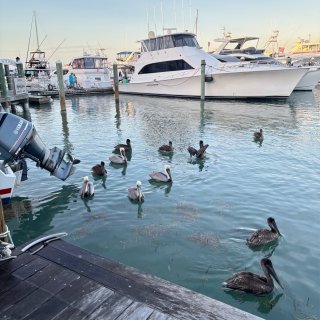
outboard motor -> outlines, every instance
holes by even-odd
[[[26,120],[10,113],[0,113],[0,159],[2,159],[6,162],[13,161],[17,161],[26,157],[31,159],[36,162],[38,166],[45,169],[59,179],[64,180],[68,178],[74,171],[73,162],[70,161],[66,162],[63,158],[66,152],[56,147],[49,149],[46,147],[40,138],[33,124]]]

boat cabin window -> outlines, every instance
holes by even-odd
[[[98,58],[90,57],[86,57],[84,58],[74,59],[72,63],[72,68],[75,69],[99,69],[103,68],[107,66],[107,58]]]
[[[166,61],[145,65],[139,72],[139,74],[145,74],[162,72],[177,71],[192,69],[195,69],[185,61],[181,59],[179,60]]]
[[[195,47],[199,48],[199,43],[198,45],[197,41],[193,35],[189,34],[174,34],[172,35],[168,35],[154,38],[142,41],[141,50],[142,52],[161,50],[176,47],[183,47],[181,46]]]

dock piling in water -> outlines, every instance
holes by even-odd
[[[114,89],[115,99],[118,100],[119,100],[119,86],[118,73],[117,64],[113,64],[113,71],[114,77],[113,75],[114,83]]]
[[[65,96],[64,84],[63,77],[62,63],[59,59],[56,63],[57,72],[59,91],[59,95],[60,101],[61,111],[65,111],[66,107]]]
[[[205,60],[201,60],[201,100],[204,101],[205,99],[205,68],[206,64]]]

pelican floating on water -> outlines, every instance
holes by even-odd
[[[83,182],[82,187],[80,192],[80,196],[83,198],[85,197],[89,197],[94,195],[94,186],[92,182],[90,181],[89,180],[87,176],[86,176],[84,177],[83,178]]]
[[[204,154],[209,145],[207,143],[205,146],[202,140],[200,140],[199,145],[199,150],[198,150],[193,147],[189,146],[188,149],[187,149],[190,155],[190,157],[195,156],[196,156],[197,159],[202,159],[204,156]]]
[[[140,202],[144,201],[144,195],[141,190],[141,185],[143,184],[139,181],[136,182],[136,187],[128,188],[128,196],[131,200]]]
[[[260,131],[254,132],[253,137],[254,135],[254,140],[257,141],[262,141],[264,138],[263,134],[263,130],[262,129],[258,130]]]
[[[125,154],[125,150],[122,146],[119,150],[120,150],[120,155],[113,155],[109,157],[110,162],[114,163],[115,164],[127,164],[127,159]]]
[[[274,218],[270,217],[266,220],[270,228],[270,230],[266,229],[260,229],[256,231],[246,240],[246,244],[250,246],[255,246],[264,245],[269,243],[278,239],[281,235],[274,219]]]
[[[174,150],[173,146],[172,145],[172,141],[169,141],[169,145],[163,145],[159,147],[158,151],[163,152],[173,152]]]
[[[102,160],[100,164],[96,164],[96,165],[92,167],[93,174],[100,176],[106,176],[107,174],[107,170],[105,168],[105,164]]]
[[[148,175],[154,180],[160,182],[172,182],[171,169],[170,165],[165,165],[164,168],[164,172],[153,172]]]
[[[230,289],[242,291],[249,293],[252,293],[258,295],[267,294],[273,291],[274,285],[272,277],[277,281],[281,288],[283,288],[279,280],[277,275],[274,270],[272,263],[270,259],[263,258],[260,263],[263,271],[265,275],[265,277],[249,272],[239,272],[235,274],[230,278],[226,281],[225,287]]]
[[[130,151],[132,150],[131,141],[130,139],[126,139],[126,144],[119,144],[114,147],[114,149],[119,150],[120,148],[124,148],[125,150]]]

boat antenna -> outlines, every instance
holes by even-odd
[[[177,28],[177,22],[176,7],[176,0],[174,0],[174,11],[175,25]]]
[[[154,6],[154,17],[155,29],[156,37],[158,33],[157,34],[156,20],[156,9]]]
[[[195,33],[197,37],[198,31],[198,8],[196,12],[195,28]]]
[[[48,59],[49,61],[50,59],[58,49],[64,42],[66,39],[63,39],[63,40],[57,47],[53,52]]]
[[[46,35],[40,44],[39,48],[40,48],[47,37],[47,35]]]
[[[37,44],[37,50],[41,50],[39,48],[39,43],[38,32],[37,23],[36,16],[36,12],[34,11],[35,26],[36,30]]]
[[[28,61],[28,57],[30,46],[31,37],[33,22],[34,16],[32,16],[31,26],[30,29],[29,38],[27,51],[26,58],[26,64]]]
[[[181,1],[182,11],[181,9],[182,15],[182,26],[183,32],[185,30],[185,26],[184,13],[184,0]]]
[[[163,4],[162,0],[161,0],[161,4],[160,2],[161,8],[161,13],[162,25],[162,29],[164,29],[164,21],[163,8]]]
[[[148,7],[147,9],[146,7],[147,19],[147,23],[148,33],[149,35],[150,28],[149,13]]]

